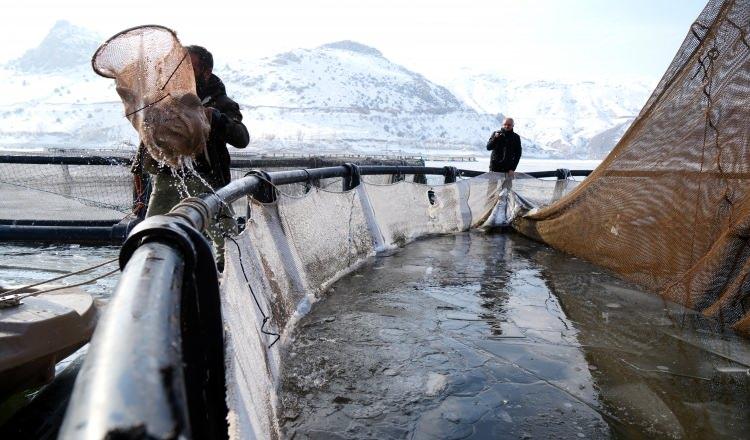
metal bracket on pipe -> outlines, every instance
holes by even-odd
[[[261,170],[252,170],[245,174],[245,176],[255,176],[259,178],[260,182],[257,188],[250,196],[262,203],[271,203],[276,202],[277,196],[276,190],[273,184],[273,178],[268,172]]]
[[[556,173],[556,178],[559,180],[564,180],[569,179],[572,175],[570,170],[565,168],[558,168],[555,173]]]
[[[454,183],[457,181],[458,171],[459,170],[455,167],[449,166],[445,166],[444,169],[444,175],[445,177],[444,182],[445,184]]]
[[[181,251],[185,261],[186,268],[195,268],[196,252],[189,234],[185,230],[181,222],[176,220],[175,216],[161,215],[147,218],[133,229],[123,245],[120,252],[119,259],[120,269],[123,270],[137,248],[146,243],[157,241],[166,242],[172,244]]]
[[[194,226],[197,229],[201,230],[206,228],[210,221],[211,215],[210,209],[207,203],[203,199],[195,197],[190,197],[183,200],[171,210],[171,212],[167,215],[176,216],[184,219]],[[201,225],[194,224],[195,219],[185,212],[186,209],[191,209],[196,211],[201,220]]]
[[[342,165],[348,170],[348,175],[343,178],[343,191],[348,191],[353,189],[358,186],[361,182],[361,175],[359,167],[355,164],[351,163],[346,163]]]
[[[405,175],[401,172],[400,167],[396,164],[397,173],[393,174],[391,179],[391,183],[395,183],[397,182],[404,181],[405,179]]]

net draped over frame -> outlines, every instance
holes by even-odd
[[[750,80],[750,1],[746,0],[710,1],[692,27],[671,65],[633,124],[603,163],[570,195],[557,203],[516,219],[513,224],[519,231],[564,251],[605,267],[672,300],[711,316],[747,335],[750,331],[750,268],[748,240],[750,236]]]

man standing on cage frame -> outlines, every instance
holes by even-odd
[[[512,178],[521,157],[522,149],[520,136],[513,131],[514,127],[514,121],[511,117],[506,117],[503,122],[501,130],[493,132],[486,146],[487,150],[492,151],[490,162],[490,171],[506,173],[508,178]]]

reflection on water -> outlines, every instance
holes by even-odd
[[[118,257],[119,251],[119,246],[89,246],[74,244],[22,244],[2,243],[0,247],[0,287],[16,287],[33,284],[68,273],[78,271]],[[111,294],[119,278],[119,271],[115,274],[80,287],[100,300],[108,298]],[[56,282],[52,285],[70,285],[80,283],[104,274],[118,267],[116,262],[110,264],[79,275],[75,275]],[[49,286],[43,285],[38,288],[43,289]]]
[[[331,293],[302,320],[285,355],[281,394],[282,429],[289,438],[569,438],[651,437],[698,438],[741,437],[750,427],[748,415],[750,343],[718,330],[697,314],[640,291],[589,264],[561,254],[518,235],[469,234],[418,241],[388,256],[378,257],[373,263],[335,284]]]
[[[529,259],[544,268],[543,275],[549,288],[560,299],[564,311],[575,323],[578,330],[578,340],[589,364],[595,368],[592,373],[604,411],[610,416],[612,425],[619,433],[634,437],[640,433],[677,438],[735,438],[744,436],[750,426],[749,400],[750,392],[750,342],[727,332],[723,334],[715,321],[706,319],[699,314],[651,295],[644,295],[639,291],[599,277],[592,278],[580,273],[588,268],[549,250],[528,252]]]

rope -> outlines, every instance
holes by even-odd
[[[265,330],[265,327],[270,318],[266,314],[263,310],[251,285],[243,264],[241,249],[237,241],[228,234],[224,233],[224,237],[230,239],[234,243],[237,248],[239,261],[242,273],[248,287],[258,309],[263,318],[262,324],[260,329],[263,334],[270,336],[276,336],[273,342],[268,346],[269,350],[280,338],[280,334]]]
[[[154,101],[136,110],[125,115],[125,117],[128,117],[151,106],[161,101],[171,94],[167,93],[155,101]]]
[[[60,290],[77,287],[88,284],[111,275],[119,271],[119,268],[118,268],[104,274],[87,280],[76,284],[70,285],[61,286],[54,288],[38,291],[28,293],[17,297],[18,300],[23,299],[28,297]]]
[[[75,275],[79,274],[84,273],[102,266],[115,262],[119,260],[119,258],[114,258],[116,259],[109,260],[94,266],[89,267],[75,272],[73,272],[33,284],[17,288],[3,293],[1,299],[6,296],[12,294],[16,292],[22,291],[44,284],[62,279]],[[75,285],[73,286],[66,286],[49,290],[48,291],[56,290],[63,288],[74,287],[79,285]],[[47,291],[42,291],[40,292],[31,292],[31,294],[35,295],[40,293],[47,292]],[[109,273],[110,274],[120,269],[117,269]],[[30,295],[26,295],[22,297],[32,296]],[[91,281],[95,281],[97,278]]]
[[[163,85],[160,90],[164,90],[164,89],[168,84],[171,79],[183,62],[189,53],[189,51],[185,49],[185,52],[183,56],[173,71]]]

